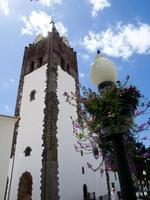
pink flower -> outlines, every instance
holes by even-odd
[[[139,126],[138,127],[139,131],[143,131],[145,127],[147,124],[148,123],[144,123]]]
[[[148,152],[147,152],[142,155],[144,159],[145,158],[146,158],[150,156],[150,153]]]
[[[78,149],[77,145],[74,144],[75,149],[77,152]]]
[[[134,115],[137,116],[144,113],[144,111],[136,111]]]
[[[145,137],[141,138],[141,140],[147,140],[147,136],[143,136]]]

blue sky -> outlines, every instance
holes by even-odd
[[[44,34],[51,28],[49,24],[52,15],[61,35],[66,35],[68,38],[72,47],[77,51],[78,55],[79,74],[81,83],[86,86],[94,88],[90,80],[90,66],[95,56],[97,48],[99,49],[115,62],[119,72],[119,79],[123,81],[128,73],[131,76],[130,81],[137,86],[146,97],[150,99],[150,24],[150,0],[90,0],[38,0],[0,0],[0,46],[0,58],[1,62],[0,67],[0,113],[12,115],[14,111],[17,90],[24,49],[24,47],[33,42],[35,35],[41,32]]]

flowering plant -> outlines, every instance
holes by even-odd
[[[97,95],[96,93],[91,91],[90,89],[86,90],[84,89],[83,93],[84,97],[82,100],[83,106],[87,112],[91,115],[93,119],[93,123],[91,123],[91,128],[95,131],[100,125],[100,128],[106,130],[104,128],[109,126],[113,132],[121,131],[122,129],[122,125],[131,125],[134,112],[137,108],[141,95],[139,91],[135,86],[129,85],[128,87],[127,82],[128,78],[127,76],[126,82],[122,85],[120,81],[119,81],[115,84],[111,86],[104,88],[101,94],[102,95]]]
[[[134,118],[144,114],[148,114],[150,112],[147,112],[150,107],[150,101],[145,100],[136,87],[128,84],[129,76],[128,76],[124,84],[119,81],[114,85],[104,88],[100,95],[90,89],[87,89],[84,87],[81,88],[81,94],[77,94],[73,93],[69,94],[66,91],[64,94],[67,102],[74,106],[78,106],[78,119],[71,118],[73,126],[73,135],[76,136],[77,141],[74,145],[76,151],[81,152],[85,154],[90,154],[92,153],[95,159],[99,159],[99,165],[95,166],[87,161],[87,165],[91,170],[95,171],[99,170],[101,175],[106,174],[106,179],[108,191],[108,195],[110,198],[110,192],[109,175],[108,170],[116,172],[117,170],[116,159],[115,155],[114,146],[109,136],[111,136],[115,133],[127,133],[123,135],[124,144],[126,148],[128,161],[131,172],[135,180],[140,180],[140,176],[145,168],[145,159],[150,158],[150,151],[142,151],[136,146],[143,143],[139,143],[139,134],[143,131],[148,130],[150,125],[150,118],[145,122],[139,125],[135,123]],[[146,136],[140,139],[144,140],[148,140]]]
[[[75,146],[76,151],[82,151],[87,154],[92,153],[97,160],[100,156],[102,158],[102,162],[100,163],[98,168],[94,168],[89,162],[88,165],[91,169],[96,170],[99,168],[102,172],[104,166],[108,169],[116,170],[116,166],[115,162],[113,146],[111,142],[104,137],[108,131],[106,127],[110,127],[109,132],[114,133],[120,133],[122,129],[122,126],[127,128],[124,135],[124,142],[131,147],[135,140],[136,142],[136,137],[140,132],[148,129],[150,125],[150,119],[146,122],[137,126],[134,121],[134,117],[138,117],[140,115],[145,113],[150,107],[150,102],[143,102],[139,101],[144,97],[140,93],[138,89],[134,86],[128,84],[129,76],[128,76],[123,84],[119,81],[114,85],[104,88],[100,95],[90,89],[87,89],[84,87],[81,88],[81,95],[73,93],[69,94],[65,91],[64,96],[66,97],[66,101],[72,105],[75,106],[74,102],[78,102],[78,119],[72,119],[73,129],[73,134],[77,137],[77,142]],[[129,151],[131,150],[128,148]],[[131,153],[129,152],[128,155]],[[105,165],[102,164],[105,163]]]

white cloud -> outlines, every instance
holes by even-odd
[[[90,58],[88,54],[86,54],[78,53],[78,54],[82,59],[83,61],[87,62]]]
[[[8,112],[10,112],[10,109],[8,105],[5,105],[5,110]]]
[[[68,30],[67,29],[62,23],[63,22],[57,22],[56,25],[57,30],[58,30],[61,35],[67,35]]]
[[[79,73],[79,77],[82,78],[86,77],[85,76],[85,74],[83,73]]]
[[[96,49],[100,47],[100,42],[101,36],[100,38],[101,34],[92,32],[93,31],[89,31],[88,35],[83,38],[83,42],[81,42],[84,47],[90,52],[94,52]]]
[[[104,8],[112,6],[111,5],[111,4],[109,0],[89,0],[89,3],[92,4],[92,17],[95,17],[99,11],[103,10]]]
[[[11,83],[11,86],[14,82],[15,84],[15,79],[11,78],[9,79],[6,81],[5,80],[2,84],[4,88],[5,86],[7,89],[10,85]]]
[[[21,29],[21,33],[23,34],[34,35],[34,34],[36,35],[42,32],[43,36],[46,36],[48,31],[51,31],[52,27],[51,23],[50,25],[51,19],[52,17],[48,15],[45,12],[41,11],[32,11],[30,15],[31,16],[24,16],[23,15],[22,20],[25,24],[25,27]],[[67,28],[60,22],[58,22],[55,24],[58,31],[61,35],[67,35]]]
[[[133,24],[127,24],[125,25],[121,23],[118,23],[116,27],[110,27],[100,33],[95,33],[91,31],[89,31],[88,35],[83,38],[83,40],[82,45],[90,52],[95,52],[99,47],[102,51],[102,52],[108,55],[116,57],[121,57],[125,59],[126,59],[131,56],[135,53],[140,54],[149,54],[150,52],[150,25],[148,24],[143,23]]]
[[[16,81],[12,78],[10,78],[10,82],[13,83]]]
[[[0,9],[4,15],[9,15],[10,11],[9,7],[8,0],[0,0]]]
[[[3,82],[3,86],[6,87],[8,86],[8,83],[7,82]]]
[[[49,6],[48,7],[55,5],[53,4],[59,4],[63,1],[61,0],[40,0],[40,3],[45,6]]]

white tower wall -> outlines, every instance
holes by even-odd
[[[87,167],[87,162],[93,164],[96,168],[100,162],[100,160],[95,160],[92,154],[84,154],[81,157],[80,153],[75,151],[74,144],[76,144],[76,138],[73,134],[73,130],[72,123],[70,118],[71,116],[75,119],[77,119],[77,109],[73,106],[66,102],[66,97],[63,96],[64,92],[69,92],[67,93],[75,92],[75,79],[66,72],[64,71],[58,65],[58,79],[57,83],[58,83],[57,93],[59,104],[58,108],[59,108],[57,127],[58,127],[58,135],[57,133],[58,141],[58,159],[59,169],[58,167],[59,175],[59,190],[60,200],[83,200],[83,185],[86,184],[89,193],[95,192],[96,196],[97,197],[108,194],[105,173],[101,178],[100,171],[94,172]],[[110,178],[110,183],[114,181],[117,192],[119,189],[119,182],[115,180],[114,172],[109,172]],[[84,167],[85,174],[82,174],[82,167]]]
[[[17,198],[18,186],[19,180],[22,174],[26,171],[30,172],[33,180],[32,193],[32,200],[40,200],[40,194],[41,192],[40,187],[42,163],[42,153],[43,149],[42,145],[43,125],[44,113],[43,111],[45,107],[44,100],[45,96],[46,80],[46,71],[47,65],[45,65],[29,74],[24,77],[23,91],[20,112],[20,118],[17,139],[17,143],[16,147],[15,158],[12,183],[11,182],[10,200],[16,200]],[[32,150],[30,156],[25,157],[24,149],[29,146]],[[36,90],[35,99],[36,100],[30,101],[30,94],[32,90]]]

